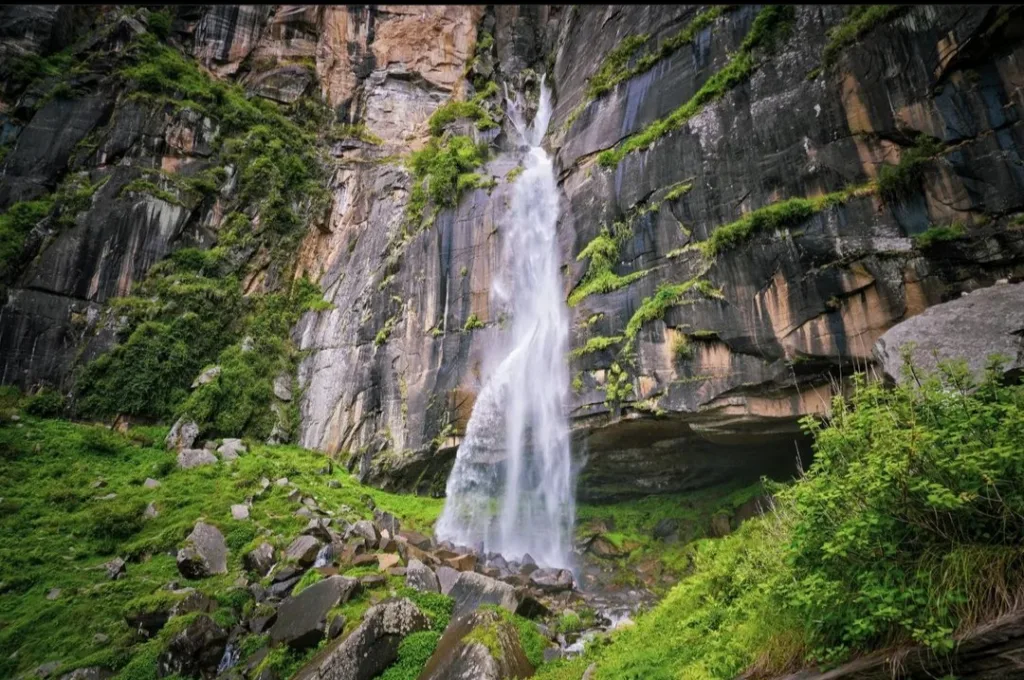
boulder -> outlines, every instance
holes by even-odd
[[[456,555],[445,560],[445,563],[449,566],[458,571],[474,571],[477,563],[476,556],[472,554],[466,554],[462,555]]]
[[[401,530],[396,534],[408,543],[420,549],[420,550],[429,551],[435,547],[432,539],[421,534],[420,533],[408,530]]]
[[[303,535],[296,538],[287,548],[285,552],[285,558],[294,561],[298,564],[307,567],[313,564],[322,544],[317,538],[307,535]]]
[[[398,536],[400,529],[400,522],[390,513],[375,508],[373,515],[377,526],[382,531],[387,531],[390,537]]]
[[[360,588],[359,581],[343,576],[331,576],[306,588],[296,596],[290,597],[283,602],[277,612],[277,618],[269,632],[272,645],[285,644],[295,650],[304,650],[317,645],[323,638],[327,628],[327,615],[331,609],[349,600]]]
[[[197,617],[182,630],[171,637],[164,650],[157,659],[157,677],[164,677],[175,674],[185,677],[210,676],[215,672],[222,657],[228,638],[228,633],[217,625],[209,616],[202,614]]]
[[[437,577],[434,572],[420,561],[414,559],[409,562],[406,568],[406,585],[417,590],[425,592],[440,592],[440,585]]]
[[[492,578],[473,572],[461,572],[447,594],[455,600],[453,613],[454,617],[476,610],[480,605],[487,604],[497,605],[511,612],[515,612],[518,607],[520,598],[514,587]]]
[[[438,644],[436,650],[418,677],[421,680],[504,680],[510,678],[524,678],[532,676],[535,670],[525,655],[516,627],[494,611],[470,612],[457,618],[446,630]],[[489,640],[486,645],[481,639]]]
[[[186,539],[186,547],[178,551],[177,559],[178,570],[184,577],[193,579],[202,578],[210,575],[227,573],[227,547],[223,534],[214,526],[199,521]]]
[[[710,535],[715,538],[720,538],[729,535],[732,530],[730,516],[724,513],[716,513],[711,519],[709,530]]]
[[[434,571],[437,578],[441,593],[448,596],[460,573],[448,566],[440,566]]]
[[[603,536],[599,535],[592,538],[589,542],[586,550],[597,557],[606,559],[619,557],[625,554],[609,540]]]
[[[117,580],[126,574],[126,565],[125,560],[119,557],[116,557],[103,565],[106,571],[108,579],[113,580]]]
[[[193,590],[180,600],[170,609],[170,616],[179,616],[191,613],[211,613],[216,607],[216,603],[208,596],[198,591]]]
[[[148,489],[153,489],[157,488],[161,486],[161,484],[157,479],[148,478],[144,481],[143,486]]]
[[[168,450],[176,450],[187,449],[192,446],[199,434],[199,426],[193,421],[180,418],[174,423],[165,440],[165,445]]]
[[[677,533],[679,528],[679,521],[672,518],[664,518],[655,525],[653,532],[654,539],[664,540]]]
[[[384,553],[376,555],[380,571],[385,571],[391,568],[399,565],[400,559],[397,554]]]
[[[370,608],[366,613],[361,624],[348,635],[330,642],[325,650],[294,676],[295,680],[370,680],[381,673],[397,659],[398,647],[402,639],[412,633],[429,629],[429,619],[407,598],[383,602]]]
[[[207,450],[203,449],[190,449],[186,448],[179,451],[177,458],[178,468],[185,469],[189,469],[203,465],[215,464],[219,461],[214,454]]]
[[[234,438],[228,438],[223,440],[217,451],[224,460],[234,460],[240,455],[246,453],[247,449],[240,439]]]
[[[261,576],[265,576],[273,566],[275,562],[275,552],[273,547],[268,543],[264,542],[243,557],[243,563],[246,569],[257,573]]]
[[[249,519],[249,506],[242,504],[235,504],[231,506],[232,519],[240,521]]]
[[[301,534],[312,536],[324,542],[330,542],[335,539],[329,528],[331,523],[331,519],[313,518],[312,517]]]
[[[1024,366],[1024,283],[991,286],[950,301],[935,305],[889,329],[875,343],[872,354],[888,378],[901,383],[914,378],[903,375],[903,360],[901,348],[912,343],[911,359],[918,373],[934,371],[939,361],[947,359],[964,359],[975,376],[981,374],[990,354],[1002,354],[1009,359],[1003,370],[1019,375]]]
[[[219,366],[212,366],[201,372],[199,376],[195,379],[191,385],[192,390],[204,385],[208,384],[220,375],[222,368]]]
[[[376,546],[380,539],[380,535],[373,523],[367,520],[361,520],[356,522],[351,526],[346,534],[346,539],[355,536],[365,538],[367,547],[372,548]]]
[[[60,680],[107,680],[114,677],[114,673],[106,669],[99,667],[88,667],[84,668],[79,668],[72,671],[61,676]]]
[[[151,519],[155,518],[159,516],[159,512],[155,503],[154,502],[150,502],[144,511],[143,515],[144,519]]]
[[[275,396],[282,401],[291,401],[292,397],[292,389],[291,385],[292,381],[290,374],[282,373],[275,377],[273,384],[273,391]]]
[[[361,585],[365,588],[369,589],[386,586],[387,582],[386,576],[382,574],[369,574],[362,576],[359,580]]]
[[[529,577],[530,585],[544,592],[550,593],[571,590],[574,582],[572,574],[569,570],[544,568],[534,570]]]

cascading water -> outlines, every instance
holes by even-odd
[[[531,125],[524,124],[521,98],[508,99],[509,118],[525,148],[524,170],[514,184],[510,223],[506,227],[505,256],[509,285],[495,279],[491,298],[511,311],[511,326],[505,355],[478,395],[446,489],[447,501],[436,531],[438,538],[519,559],[527,552],[542,566],[569,567],[574,511],[574,486],[566,413],[569,380],[566,359],[568,320],[559,273],[556,231],[558,196],[552,161],[540,145],[551,115],[550,92],[542,81],[540,103]]]

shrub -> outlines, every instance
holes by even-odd
[[[433,654],[440,638],[440,633],[432,630],[413,633],[403,639],[399,644],[397,660],[379,676],[380,680],[416,680],[427,662]]]
[[[431,630],[440,633],[444,631],[450,621],[454,606],[454,601],[451,597],[437,593],[422,592],[408,587],[403,587],[398,590],[398,596],[410,599],[431,621]]]
[[[26,412],[37,417],[52,418],[60,416],[63,412],[65,407],[65,401],[63,395],[55,390],[47,389],[43,389],[36,394],[30,397],[25,407]]]
[[[9,207],[7,211],[0,216],[0,281],[7,279],[14,274],[16,264],[21,255],[25,239],[29,232],[44,218],[48,215],[53,206],[53,200],[50,196],[39,200],[18,202]]]
[[[913,237],[914,245],[921,249],[926,249],[931,247],[940,242],[956,240],[962,238],[966,235],[966,231],[962,223],[954,223],[950,225],[932,226],[924,232]]]

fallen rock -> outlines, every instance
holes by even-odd
[[[168,450],[178,450],[187,449],[192,446],[199,434],[199,426],[193,421],[180,418],[174,423],[165,440],[165,445]]]
[[[157,488],[161,486],[161,484],[157,479],[148,478],[144,481],[143,486],[148,489],[153,489]]]
[[[179,616],[191,613],[211,613],[216,607],[216,603],[208,596],[198,591],[192,590],[183,599],[179,601],[170,609],[170,616]]]
[[[275,396],[282,401],[291,401],[292,397],[291,376],[286,373],[281,373],[273,380],[273,391]]]
[[[412,633],[429,629],[429,620],[410,600],[400,599],[381,603],[370,608],[364,616],[363,622],[346,637],[337,639],[328,645],[327,649],[294,676],[294,680],[370,680],[380,674],[397,659],[398,646],[402,639]]]
[[[991,354],[1002,354],[1009,359],[1003,370],[1019,374],[1024,367],[1024,283],[988,287],[950,301],[932,306],[921,313],[897,324],[884,333],[875,343],[872,353],[886,376],[900,384],[915,378],[903,374],[902,346],[914,343],[911,358],[917,373],[934,371],[939,360],[963,359],[976,376],[981,374]]]
[[[199,376],[195,379],[191,385],[192,390],[204,385],[208,384],[220,375],[222,369],[219,365],[215,365],[201,372]]]
[[[418,677],[421,680],[504,680],[510,678],[524,678],[532,676],[535,670],[525,655],[516,627],[493,611],[467,613],[452,622],[440,640],[434,653]],[[488,645],[481,642],[484,638],[489,640]]]
[[[447,566],[440,566],[434,572],[438,580],[441,594],[449,595],[452,588],[459,576],[459,572]]]
[[[59,598],[60,594],[62,592],[60,588],[53,588],[46,594],[46,599],[49,601],[53,601]]]
[[[653,531],[653,535],[655,539],[663,540],[677,533],[679,528],[679,521],[671,518],[664,518],[655,525]]]
[[[79,668],[72,671],[61,676],[61,680],[107,680],[114,677],[114,673],[104,668],[98,667],[88,667],[84,668]]]
[[[233,519],[240,521],[249,519],[249,509],[247,505],[241,504],[236,504],[231,506],[231,513]]]
[[[108,579],[112,580],[116,580],[122,577],[126,572],[126,561],[119,557],[116,557],[103,565],[106,571]]]
[[[390,568],[397,566],[400,562],[400,557],[396,554],[391,554],[385,553],[376,555],[380,571],[385,571]]]
[[[266,576],[275,563],[274,556],[274,548],[268,543],[264,542],[243,557],[243,563],[246,569],[257,573],[261,576]]]
[[[476,556],[472,554],[464,554],[449,558],[444,561],[449,566],[458,571],[474,571],[476,567]]]
[[[425,592],[440,592],[441,590],[437,575],[428,567],[418,560],[413,559],[409,562],[406,568],[406,585],[417,590]]]
[[[343,632],[347,621],[346,617],[342,614],[337,614],[330,622],[328,626],[328,631],[327,635],[329,639],[335,639]]]
[[[247,449],[239,438],[228,438],[223,440],[221,445],[216,449],[224,460],[234,460],[240,455],[246,453]]]
[[[194,529],[186,539],[187,546],[179,551],[177,557],[178,570],[184,577],[194,579],[202,578],[210,575],[227,573],[227,547],[223,534],[215,527],[201,521],[196,523]]]
[[[210,451],[203,449],[186,449],[179,450],[177,461],[179,468],[184,469],[191,469],[202,465],[215,464],[219,461]]]
[[[621,557],[624,553],[609,540],[603,536],[599,535],[592,538],[587,547],[588,552],[600,558],[607,559]]]
[[[349,529],[345,538],[347,539],[353,536],[358,536],[365,539],[367,547],[372,548],[376,546],[380,540],[380,536],[376,528],[373,523],[367,520],[361,520],[354,523]]]
[[[158,517],[159,512],[155,503],[154,502],[150,502],[144,511],[143,515],[144,519],[152,519]]]
[[[285,552],[286,559],[292,560],[305,567],[312,565],[316,558],[322,544],[317,538],[307,535],[303,535],[296,538],[288,547]]]
[[[729,535],[731,533],[732,529],[729,515],[722,513],[716,513],[711,519],[709,531],[712,537],[719,538]]]
[[[401,530],[396,534],[408,543],[421,550],[428,551],[434,548],[433,542],[430,538],[416,532],[407,530]]]
[[[573,578],[572,574],[569,570],[561,569],[537,569],[531,573],[529,577],[531,585],[541,591],[550,593],[571,590],[573,587]]]
[[[62,663],[59,661],[51,661],[40,665],[33,671],[32,675],[37,678],[44,679],[48,678],[56,672],[61,667]]]
[[[390,513],[376,509],[373,514],[377,525],[381,531],[387,531],[390,537],[398,536],[400,529],[400,522]]]
[[[191,621],[183,630],[172,636],[157,661],[157,676],[162,677],[177,674],[183,677],[195,677],[212,675],[216,670],[227,643],[228,633],[217,625],[209,616],[203,614]]]
[[[300,593],[284,601],[277,612],[277,618],[269,633],[272,644],[286,644],[293,649],[302,650],[315,646],[323,639],[327,624],[327,615],[332,608],[349,600],[360,588],[359,581],[343,576],[332,576],[306,588]]]
[[[497,605],[511,612],[515,612],[519,604],[519,597],[515,589],[510,585],[475,572],[460,572],[450,590],[447,594],[455,600],[453,614],[454,618],[475,610],[482,604],[490,604]]]
[[[369,589],[386,586],[387,582],[386,576],[381,574],[370,574],[360,577],[360,584],[365,588]]]

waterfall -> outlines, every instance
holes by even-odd
[[[567,362],[568,315],[562,292],[556,234],[558,195],[552,160],[540,145],[551,115],[550,92],[542,80],[539,107],[530,126],[523,121],[521,97],[508,98],[508,116],[525,152],[523,173],[514,182],[510,216],[504,230],[505,282],[497,277],[492,284],[492,299],[509,307],[511,324],[504,333],[503,356],[479,392],[446,487],[447,500],[436,530],[438,538],[519,559],[528,552],[541,566],[568,567],[574,516],[574,487],[566,412],[569,382]]]

